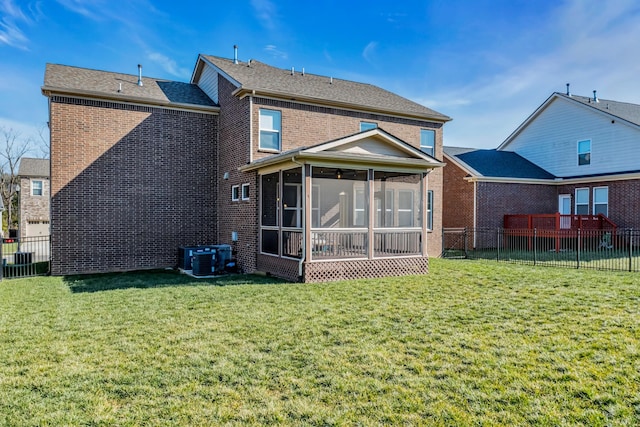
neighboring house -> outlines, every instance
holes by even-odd
[[[445,197],[443,227],[454,227],[503,228],[504,214],[542,214],[605,215],[620,227],[640,227],[640,105],[600,99],[566,94],[554,93],[495,150],[485,150],[444,146],[445,163],[444,176]]]
[[[47,236],[50,234],[49,226],[50,218],[50,164],[49,159],[23,158],[20,161],[18,175],[20,178],[20,238],[26,237]]]
[[[305,282],[428,272],[428,255],[440,255],[442,214],[442,127],[451,118],[375,86],[278,68],[256,61],[243,62],[200,54],[189,84],[137,76],[48,64],[43,92],[50,100],[52,187],[52,274],[67,274],[175,267],[179,247],[203,244],[231,244],[242,272],[258,271]]]

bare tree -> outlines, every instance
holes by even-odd
[[[22,139],[19,133],[11,129],[0,127],[0,167],[0,194],[2,197],[7,214],[7,228],[10,229],[13,224],[13,205],[14,199],[19,189],[18,165],[22,157],[29,151],[31,143],[31,139]]]
[[[44,159],[48,159],[50,155],[50,144],[48,124],[45,124],[40,127],[38,131],[40,142],[38,145],[39,157]]]

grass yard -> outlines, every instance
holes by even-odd
[[[202,281],[166,272],[123,274],[65,279],[45,277],[0,282],[0,425],[187,425],[593,425],[639,425],[640,421],[640,280],[639,274],[544,268],[494,263],[434,259],[428,276],[308,285],[284,283],[268,278],[248,276]]]

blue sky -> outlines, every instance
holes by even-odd
[[[526,0],[436,0],[385,2],[332,0],[315,2],[262,0],[239,1],[109,0],[0,0],[0,126],[19,132],[22,138],[38,139],[38,132],[47,121],[47,99],[40,94],[46,62],[135,74],[140,62],[145,76],[189,81],[198,53],[232,58],[234,44],[238,44],[240,60],[256,59],[278,67],[302,69],[306,72],[376,84],[454,118],[444,128],[444,145],[495,148],[554,91],[565,91],[568,81],[574,94],[591,95],[595,88],[599,97],[640,104],[640,2],[633,0]]]

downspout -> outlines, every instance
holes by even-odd
[[[298,263],[298,276],[302,278],[303,272],[303,265],[306,258],[306,218],[307,214],[306,203],[306,195],[307,191],[306,184],[306,171],[303,163],[296,161],[295,156],[292,156],[291,160],[293,163],[301,166],[302,174],[302,201],[303,205],[302,226],[302,252],[301,257]]]

